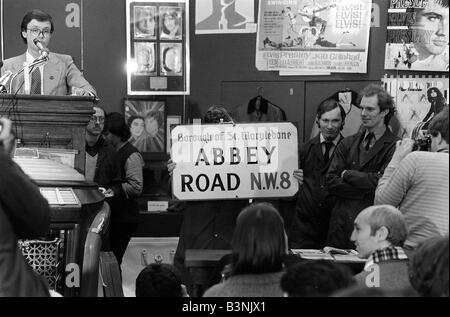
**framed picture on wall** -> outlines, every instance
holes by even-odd
[[[141,153],[166,153],[166,146],[165,142],[166,138],[166,116],[165,101],[152,101],[136,99],[124,99],[124,112],[126,121],[130,129],[131,135],[129,142],[135,146]]]
[[[127,47],[127,95],[186,95],[190,93],[189,32],[189,5],[188,0],[172,0],[166,1],[144,0],[126,0]]]
[[[178,115],[170,115],[172,116],[167,116],[166,127],[167,125],[166,138],[166,144],[167,152],[170,156],[171,148],[171,131],[174,126],[182,123],[182,116]]]

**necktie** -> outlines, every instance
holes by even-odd
[[[41,94],[41,73],[39,67],[38,67],[34,69],[31,76],[31,83],[30,94]]]
[[[365,148],[366,151],[369,151],[371,144],[373,138],[374,140],[374,136],[375,137],[373,133],[369,133],[366,137],[366,141]]]
[[[325,146],[324,161],[327,162],[328,162],[330,154],[330,151],[333,145],[333,143],[329,141],[326,141],[324,142]]]

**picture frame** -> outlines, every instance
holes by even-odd
[[[172,0],[166,1],[144,0],[126,0],[127,50],[127,94],[132,96],[155,95],[190,95],[190,68],[189,37],[189,0]]]
[[[154,159],[163,159],[167,158],[166,151],[166,105],[165,101],[160,101],[140,99],[136,99],[124,98],[124,116],[127,124],[130,128],[131,135],[128,141],[140,151],[145,158]]]
[[[182,116],[180,115],[169,115],[171,116],[167,116],[166,125],[166,130],[167,128],[166,135],[166,146],[167,154],[169,154],[170,156],[171,150],[171,131],[174,126],[180,124],[182,124]]]

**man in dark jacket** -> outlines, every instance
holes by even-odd
[[[327,236],[330,212],[333,205],[328,196],[328,192],[326,186],[326,173],[335,149],[343,137],[340,132],[343,128],[346,114],[344,110],[337,100],[327,99],[320,104],[317,110],[317,115],[316,122],[320,132],[317,136],[304,144],[299,153],[299,170],[294,171],[294,176],[299,182],[301,186],[299,191],[294,220],[289,235],[290,248],[300,249],[309,248],[319,249],[325,246]]]
[[[108,142],[107,142],[102,134],[104,128],[106,112],[101,106],[94,106],[93,109],[95,112],[92,116],[86,128],[86,135],[85,133],[86,143],[85,147],[86,151],[86,157],[85,164],[86,162],[85,174],[86,180],[96,182],[100,187],[107,188],[111,186],[113,180],[120,176],[114,164],[113,158],[116,152],[113,146]]]
[[[395,146],[398,139],[388,128],[389,121],[394,113],[394,100],[380,85],[371,84],[362,90],[359,97],[363,131],[352,136],[345,138],[339,145],[331,162],[327,175],[328,190],[330,194],[336,197],[336,202],[331,214],[327,241],[327,245],[342,248],[352,248],[353,246],[349,238],[352,232],[354,220],[359,212],[365,208],[373,205],[376,186],[383,173],[385,168],[390,161],[395,150]]]
[[[48,232],[50,224],[50,210],[47,201],[40,193],[38,188],[23,172],[18,165],[11,160],[10,155],[13,149],[14,138],[11,132],[11,121],[0,117],[0,237],[0,297],[26,297],[49,296],[48,286],[45,280],[32,270],[24,258],[17,244],[19,239],[31,239],[43,236]]]

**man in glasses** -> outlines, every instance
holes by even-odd
[[[42,59],[44,62],[44,57],[48,56],[48,62],[39,63],[36,67],[31,67],[29,76],[24,76],[23,72],[14,78],[9,93],[51,95],[66,95],[95,96],[97,91],[90,85],[76,66],[71,56],[49,52],[47,48],[50,42],[54,28],[52,17],[47,13],[36,9],[27,13],[24,17],[21,24],[21,36],[24,42],[27,46],[27,50],[24,54],[5,60],[2,74],[9,69],[14,74],[20,71],[24,66],[25,62],[29,64],[33,63],[37,59]],[[25,82],[25,77],[28,77],[27,82]]]
[[[97,105],[93,107],[95,112],[92,116],[86,128],[86,132],[85,137],[86,141],[85,150],[86,148],[85,169],[85,178],[89,181],[95,181],[100,187],[109,188],[113,179],[116,175],[117,171],[112,160],[115,151],[111,144],[105,140],[102,134],[105,124],[105,110]]]

